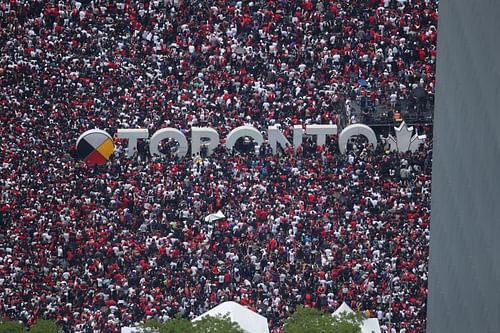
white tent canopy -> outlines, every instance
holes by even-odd
[[[225,217],[225,216],[220,210],[216,213],[212,213],[205,217],[205,222],[211,222],[226,218]]]
[[[375,318],[371,318],[363,320],[361,327],[361,332],[364,333],[381,333],[381,331],[379,323],[377,319]],[[333,317],[338,316],[344,313],[346,314],[353,313],[355,312],[344,302],[343,302],[332,315]]]
[[[240,327],[247,333],[269,333],[268,323],[266,318],[237,303],[230,301],[220,304],[192,320],[193,321],[199,320],[206,316],[221,317],[228,315],[230,320],[239,324]],[[123,327],[120,333],[130,333],[141,332],[140,329],[132,327]]]
[[[370,318],[363,321],[361,329],[362,329],[362,333],[381,333],[381,331],[379,323],[377,318]]]
[[[196,318],[193,321],[199,320],[206,316],[210,316],[215,317],[228,315],[231,321],[238,323],[241,328],[247,333],[269,333],[268,323],[266,318],[235,302],[229,301],[220,304]]]
[[[141,331],[137,328],[133,327],[122,327],[121,329],[121,333],[137,333]]]
[[[338,316],[344,313],[347,314],[355,313],[354,312],[344,301],[334,312],[332,315],[333,316]]]

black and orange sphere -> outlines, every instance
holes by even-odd
[[[88,164],[93,165],[102,165],[106,163],[113,153],[115,148],[111,135],[102,130],[97,129],[93,129],[85,132],[78,138],[76,146],[77,153],[80,159],[81,159]]]

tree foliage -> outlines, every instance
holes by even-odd
[[[13,321],[2,321],[4,322],[0,322],[0,333],[24,333],[24,327],[21,323]]]
[[[159,321],[151,319],[146,321],[145,321],[143,325],[141,325],[142,328],[147,330],[152,329],[154,329],[159,330],[162,326],[163,324]]]
[[[206,316],[200,320],[193,323],[193,333],[245,333],[237,323],[231,321],[228,316],[222,317],[216,317]]]
[[[361,326],[363,319],[362,315],[358,313],[356,314],[347,314],[343,313],[337,317],[333,317],[334,321],[335,333],[361,333]]]
[[[231,321],[228,316],[222,317],[215,317],[207,316],[195,322],[194,322],[178,317],[163,323],[153,320],[146,321],[141,327],[146,331],[162,333],[244,333],[244,332],[237,323]]]
[[[193,331],[193,324],[188,320],[180,318],[182,317],[177,317],[171,320],[170,320],[163,324],[160,330],[160,333],[189,333]]]
[[[57,333],[58,328],[56,322],[52,320],[38,320],[35,325],[30,328],[29,332],[32,333]]]
[[[22,323],[14,321],[6,321],[0,322],[0,333],[27,333],[25,332],[34,333],[57,333],[58,328],[56,322],[51,320],[38,320],[35,325],[29,328],[24,326]]]
[[[361,316],[356,314],[343,314],[338,317],[333,317],[331,314],[322,312],[314,308],[309,308],[299,307],[292,316],[285,320],[283,329],[283,333],[301,333],[305,332],[310,333],[361,333]]]

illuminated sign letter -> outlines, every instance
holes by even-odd
[[[194,156],[199,154],[201,149],[201,145],[202,139],[209,139],[209,142],[205,141],[204,144],[207,149],[207,155],[210,155],[215,148],[219,145],[219,136],[218,132],[214,129],[209,127],[192,127],[191,132],[191,154]]]
[[[262,145],[263,141],[263,137],[261,133],[255,128],[251,126],[241,126],[232,130],[227,136],[225,146],[231,151],[237,140],[243,137],[249,137],[253,138],[258,146]]]
[[[302,145],[303,139],[304,130],[302,125],[294,125],[293,130],[293,144],[295,149],[297,149],[298,146]]]
[[[277,145],[280,144],[280,146],[284,149],[288,146],[292,145],[290,143],[277,126],[269,126],[268,129],[268,140],[274,154],[278,153],[277,152]]]
[[[177,141],[179,145],[177,150],[175,154],[179,157],[183,157],[187,154],[188,148],[188,143],[186,138],[184,134],[180,131],[176,129],[172,128],[164,128],[155,132],[151,138],[150,143],[150,151],[151,155],[161,156],[165,156],[165,154],[161,153],[158,148],[161,141],[165,139],[169,138],[173,139]]]
[[[369,127],[365,125],[361,124],[353,124],[348,126],[340,133],[339,138],[339,148],[341,153],[345,153],[347,147],[347,143],[349,139],[355,136],[363,135],[368,139],[368,143],[372,145],[374,151],[377,145],[377,140],[375,132]]]
[[[326,136],[329,135],[336,135],[337,133],[337,126],[335,125],[308,125],[307,124],[305,133],[309,135],[315,135],[316,137],[316,141],[317,145],[321,146],[325,145],[326,141]]]
[[[117,137],[119,138],[128,139],[127,158],[131,158],[137,150],[137,140],[140,139],[146,139],[150,136],[149,135],[148,129],[118,129],[117,133]]]

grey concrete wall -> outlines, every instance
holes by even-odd
[[[471,1],[467,0],[441,0],[439,11],[437,75],[437,93],[435,109],[434,146],[429,284],[427,333],[500,333],[500,0]]]

